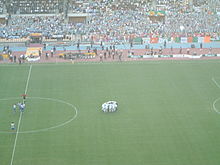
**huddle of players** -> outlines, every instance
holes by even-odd
[[[25,103],[16,103],[18,104],[14,104],[13,107],[14,113],[16,110],[18,105],[20,112],[24,112],[25,107]]]
[[[116,101],[109,101],[103,104],[102,105],[102,111],[105,112],[115,112],[117,110],[118,104]]]

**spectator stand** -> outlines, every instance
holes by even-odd
[[[52,14],[59,13],[59,4],[60,4],[58,0],[13,0],[13,2],[11,4],[11,13],[14,14]]]

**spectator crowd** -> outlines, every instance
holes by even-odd
[[[3,14],[3,10],[5,6],[4,3],[5,5],[5,0],[0,0],[0,14]]]
[[[220,18],[218,14],[205,9],[198,10],[188,9],[181,6],[168,5],[164,7],[165,15],[162,20],[158,21],[152,20],[148,14],[152,9],[151,4],[146,1],[142,1],[135,3],[128,0],[120,1],[118,3],[114,3],[110,0],[103,0],[101,1],[89,2],[79,6],[73,5],[69,5],[68,10],[69,12],[80,13],[89,13],[89,20],[85,23],[73,23],[65,21],[65,15],[63,14],[51,16],[13,16],[7,25],[0,25],[0,38],[26,37],[33,32],[40,32],[44,35],[42,36],[50,38],[54,35],[66,35],[79,34],[83,35],[85,40],[114,41],[114,42],[121,41],[128,42],[131,38],[138,37],[154,36],[168,38],[176,35],[181,36],[207,35],[213,36],[215,37],[220,36]],[[57,7],[51,7],[54,13]],[[53,5],[57,6],[57,2]]]
[[[12,14],[41,14],[48,13],[46,14],[53,13],[57,13],[55,12],[59,11],[59,1],[57,0],[14,0],[9,3],[8,3],[7,7],[8,12],[10,12]]]

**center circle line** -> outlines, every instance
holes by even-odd
[[[220,114],[220,111],[216,108],[215,104],[220,100],[220,97],[218,98],[214,101],[212,105],[214,110],[216,113]]]
[[[29,133],[35,133],[42,132],[50,130],[64,126],[68,124],[73,121],[77,117],[78,113],[78,109],[72,104],[62,100],[58,99],[51,98],[39,97],[29,97],[26,99],[35,99],[48,100],[61,103],[65,104],[69,106],[73,109],[74,109],[75,113],[74,116],[73,116],[68,120],[60,124],[52,126],[52,127],[45,128],[32,130],[24,131],[19,131],[18,133],[22,134]],[[20,99],[21,98],[16,97],[12,97],[10,98],[6,98],[0,99],[0,101]],[[0,135],[2,133],[8,134],[13,133],[15,132],[5,131],[0,131]]]

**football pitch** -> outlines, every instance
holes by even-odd
[[[64,64],[48,64],[0,65],[0,165],[220,165],[220,60],[193,60],[191,61],[139,61],[116,63],[90,63]],[[101,106],[104,102],[114,100],[118,102],[118,111],[111,113],[105,113],[101,111]],[[22,101],[21,94],[27,94],[26,107],[22,114],[18,109],[14,113],[12,105]],[[15,122],[16,130],[10,130],[10,122]]]

